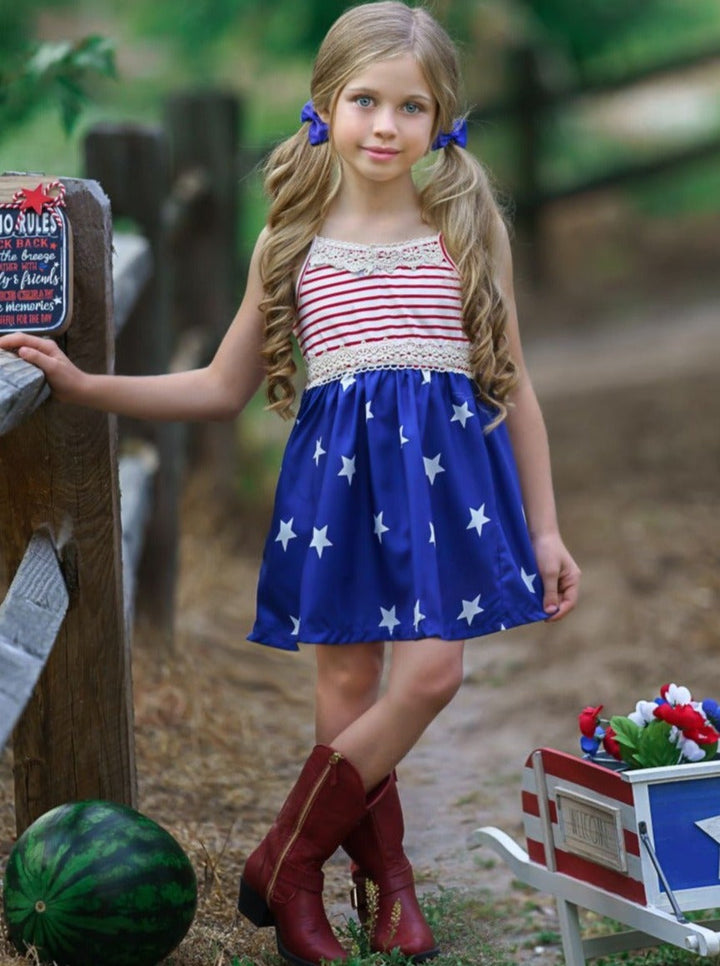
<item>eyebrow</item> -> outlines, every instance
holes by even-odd
[[[357,93],[361,92],[373,95],[379,94],[381,92],[367,86],[358,86],[354,87],[347,87],[346,90],[349,93]],[[432,103],[432,98],[420,93],[412,93],[405,96],[402,100],[420,100],[428,103]]]

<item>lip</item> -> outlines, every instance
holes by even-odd
[[[369,157],[379,160],[389,160],[395,157],[400,153],[397,149],[380,147],[378,146],[367,146],[362,149],[367,153]]]

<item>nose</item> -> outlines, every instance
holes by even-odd
[[[387,107],[381,107],[377,109],[374,115],[374,132],[377,136],[385,138],[394,136],[397,130],[394,111],[392,107],[388,105]]]

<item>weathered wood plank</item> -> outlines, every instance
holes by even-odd
[[[150,243],[143,236],[117,232],[113,237],[113,288],[115,329],[116,335],[121,331],[136,305],[145,287],[153,274],[153,259]]]
[[[52,397],[16,429],[0,437],[0,568],[12,575],[18,568],[31,534],[45,525],[51,533],[69,535],[63,541],[63,566],[70,597],[68,612],[38,683],[14,732],[16,823],[19,831],[55,804],[85,798],[103,798],[135,805],[136,795],[130,651],[124,620],[116,420],[109,415],[61,403]],[[66,179],[66,210],[75,237],[73,322],[62,339],[69,357],[87,372],[105,372],[113,370],[114,338],[111,268],[111,223],[109,201],[96,182]]]
[[[26,705],[56,640],[58,632],[68,608],[69,597],[53,542],[48,533],[38,533],[33,536],[6,596],[0,607],[0,751],[3,747]]]
[[[42,372],[35,367],[19,358],[15,354],[0,350],[0,435],[5,434],[17,426],[41,405],[49,395],[50,391]]]
[[[122,549],[125,621],[129,633],[133,624],[138,567],[143,548],[147,525],[152,511],[153,485],[159,462],[157,450],[152,446],[142,441],[136,441],[133,450],[122,454],[119,463],[119,480],[121,499]]]

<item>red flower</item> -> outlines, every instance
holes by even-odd
[[[687,738],[699,744],[711,744],[719,740],[720,736],[697,710],[690,705],[679,705],[673,706],[666,703],[656,706],[653,716],[680,729]]]
[[[584,737],[590,738],[594,737],[598,722],[599,715],[603,708],[603,704],[596,707],[588,706],[578,715],[578,720],[581,733]]]
[[[616,733],[612,727],[608,725],[603,738],[603,744],[607,752],[618,761],[622,760],[620,745],[615,738]]]

